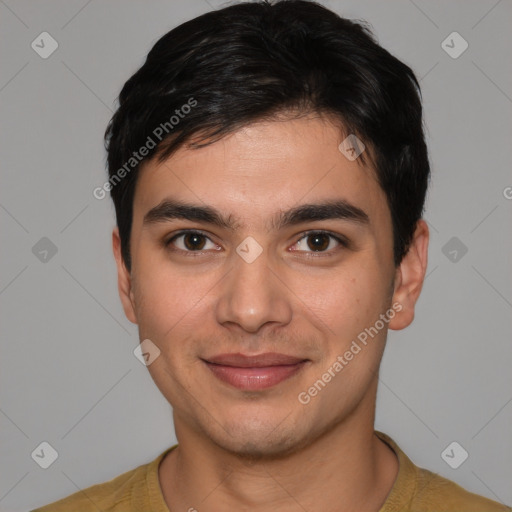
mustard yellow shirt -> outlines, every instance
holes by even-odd
[[[395,482],[379,512],[512,512],[511,508],[497,502],[469,492],[453,482],[427,470],[416,466],[388,435],[376,431],[377,436],[388,444],[398,456],[399,468]],[[89,487],[54,503],[32,511],[33,512],[115,512],[170,512],[164,500],[158,478],[158,470],[159,464],[166,454],[178,445],[174,445],[166,450],[151,462],[124,473],[109,481]]]

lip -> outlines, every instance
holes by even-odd
[[[309,360],[279,353],[267,353],[251,356],[238,353],[220,354],[203,360],[215,377],[224,382],[239,389],[247,391],[256,391],[266,389],[276,385],[288,379],[300,371]]]

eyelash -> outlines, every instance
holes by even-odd
[[[174,252],[179,252],[189,257],[197,257],[209,251],[194,251],[171,248],[172,242],[173,242],[180,237],[187,234],[195,234],[204,237],[213,242],[208,235],[198,230],[182,230],[174,235],[168,240],[164,242],[165,247]],[[310,230],[300,234],[300,237],[294,245],[303,239],[314,234],[326,235],[337,241],[342,248],[349,248],[349,241],[343,237],[324,230]],[[305,251],[297,250],[292,252],[304,253],[308,256],[305,257],[328,257],[333,256],[333,250],[329,251]]]

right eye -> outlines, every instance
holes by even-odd
[[[199,231],[188,230],[186,231],[182,231],[176,234],[164,244],[171,250],[176,252],[193,253],[201,252],[209,249],[205,248],[208,240],[214,246],[213,250],[219,251],[218,246],[211,241],[207,235]]]

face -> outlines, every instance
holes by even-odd
[[[362,166],[360,159],[350,160],[337,148],[345,137],[329,120],[311,116],[298,119],[254,123],[203,149],[182,148],[163,163],[149,162],[141,169],[136,189],[131,237],[132,273],[128,273],[121,260],[117,230],[114,234],[114,250],[118,265],[120,294],[128,318],[139,325],[140,340],[148,339],[161,351],[148,368],[155,383],[173,407],[176,429],[189,429],[232,453],[259,455],[282,454],[304,446],[353,414],[363,414],[373,421],[371,408],[362,406],[375,391],[376,379],[388,328],[401,328],[412,322],[414,306],[425,273],[428,233],[425,226],[413,243],[413,249],[399,268],[394,268],[392,224],[386,198],[371,169]]]

